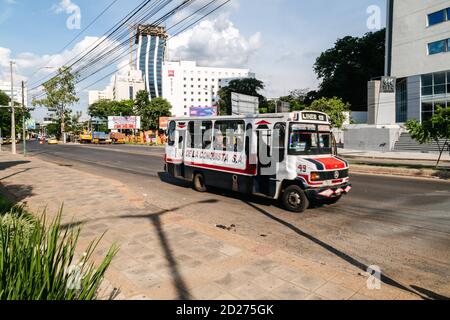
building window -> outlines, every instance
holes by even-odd
[[[428,44],[428,54],[431,55],[446,52],[448,51],[448,45],[447,40],[443,40],[434,42]]]
[[[436,73],[433,75],[434,81],[434,95],[438,95],[445,94],[446,92],[446,73],[444,72],[440,72],[442,73]]]
[[[425,74],[427,75],[422,75],[422,96],[428,96],[433,94],[433,75],[431,74]]]
[[[430,119],[432,117],[433,113],[433,103],[431,102],[423,102],[422,105],[422,121],[426,121]]]
[[[134,99],[134,90],[133,86],[130,86],[129,89],[129,99],[132,100]]]
[[[408,80],[404,79],[403,80],[399,80],[397,83],[396,94],[396,122],[399,123],[403,123],[407,121],[407,81]]]
[[[447,73],[447,94],[450,95],[450,71],[448,72]]]
[[[441,10],[428,15],[428,25],[431,26],[441,23],[447,20],[447,11],[450,9],[443,9],[445,10]]]
[[[422,121],[428,120],[432,117],[438,106],[445,107],[450,106],[450,99],[448,94],[446,98],[446,93],[449,94],[450,92],[450,71],[445,72],[438,72],[438,73],[422,75],[421,83],[422,89],[422,109],[421,113],[422,117]]]

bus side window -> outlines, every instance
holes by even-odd
[[[251,139],[252,129],[252,125],[250,124],[248,124],[246,128],[245,143],[245,153],[248,160],[250,156]]]
[[[207,150],[211,148],[212,142],[212,122],[210,121],[204,121],[202,124],[202,137],[203,141],[202,144],[202,148],[203,150]]]
[[[174,146],[176,142],[175,140],[176,132],[176,125],[175,121],[171,121],[169,125],[168,136],[168,145],[170,146]]]
[[[276,147],[278,150],[279,162],[283,162],[285,158],[285,154],[286,134],[286,125],[283,123],[277,123],[274,127],[274,131],[273,136],[274,140],[273,145],[274,150],[274,154],[276,154]],[[278,143],[276,143],[275,139],[278,139]]]
[[[194,149],[195,147],[195,122],[191,121],[192,122],[189,122],[187,133],[188,137],[189,137],[187,145],[190,149]]]

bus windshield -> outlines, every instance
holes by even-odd
[[[305,124],[293,123],[290,125],[289,142],[289,155],[309,155],[332,154],[332,135],[330,126],[317,125],[313,124]]]

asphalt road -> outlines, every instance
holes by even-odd
[[[146,197],[149,203],[167,209],[172,209],[190,218],[214,225],[237,226],[233,232],[308,258],[341,268],[353,265],[364,271],[367,266],[376,265],[381,268],[385,282],[413,290],[429,297],[440,298],[450,297],[450,183],[445,181],[384,176],[352,174],[351,179],[354,188],[349,195],[336,205],[311,209],[303,214],[294,214],[283,210],[272,201],[215,190],[205,194],[196,193],[186,184],[169,178],[163,173],[163,149],[128,146],[117,146],[39,145],[33,142],[29,146],[30,156],[121,181],[139,196]],[[214,200],[207,203],[203,200]]]

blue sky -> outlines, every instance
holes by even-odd
[[[358,36],[370,31],[367,26],[368,15],[367,8],[372,5],[381,7],[381,25],[385,26],[385,0],[233,0],[221,12],[208,18],[210,25],[204,24],[202,33],[202,27],[198,27],[172,45],[174,55],[199,61],[203,64],[248,67],[267,84],[266,95],[273,96],[285,94],[290,90],[298,88],[315,88],[318,82],[312,69],[316,57],[323,51],[332,46],[336,39],[348,35]],[[62,63],[65,56],[59,52],[80,30],[70,30],[65,26],[69,15],[64,12],[56,13],[55,7],[62,0],[0,0],[0,80],[7,76],[5,66],[10,58],[18,59],[18,78],[33,81],[29,77],[41,66],[47,62],[46,55],[56,55],[55,61]],[[142,0],[118,0],[105,15],[75,42],[81,41],[86,36],[99,37]],[[72,0],[72,4],[80,7],[82,28],[89,24],[112,0]],[[217,45],[216,55],[198,51],[204,41],[213,52]],[[227,44],[235,50],[223,50],[221,37],[227,38]],[[83,110],[86,99],[83,92],[82,101],[77,108]],[[106,83],[102,82],[91,89],[102,89]],[[192,49],[193,38],[197,38],[196,49]]]

